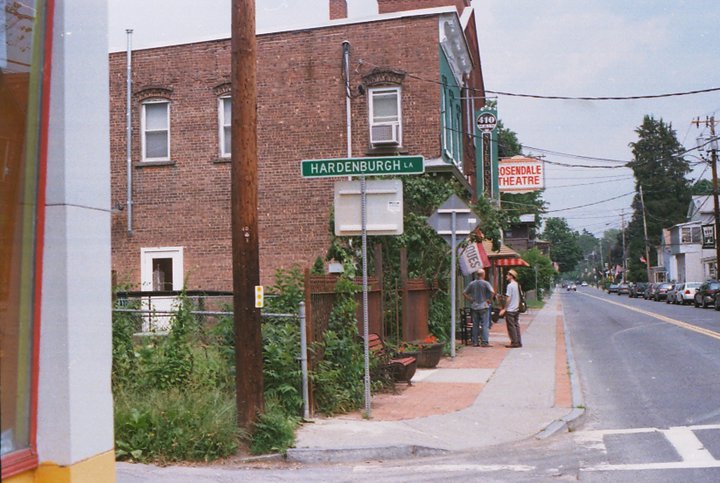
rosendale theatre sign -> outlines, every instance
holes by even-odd
[[[520,156],[516,156],[511,158],[501,158],[499,165],[499,188],[501,192],[524,192],[537,191],[544,188],[544,165],[543,161],[538,159]]]

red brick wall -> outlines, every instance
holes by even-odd
[[[461,14],[466,6],[470,6],[471,0],[378,0],[378,10],[380,14],[394,12],[405,11],[428,8],[451,6],[456,6],[457,10]]]
[[[333,180],[302,179],[299,166],[301,159],[346,157],[345,99],[341,73],[342,41],[351,41],[351,85],[356,96],[352,102],[353,156],[365,156],[368,149],[367,99],[356,90],[363,77],[377,66],[414,73],[428,79],[439,79],[437,17],[420,17],[258,36],[258,128],[259,204],[261,284],[272,284],[276,269],[311,265],[317,256],[325,256],[330,236],[329,215],[333,197]],[[184,246],[185,275],[189,288],[231,290],[230,163],[217,163],[218,153],[217,97],[213,88],[230,81],[230,39],[132,52],[134,93],[151,86],[170,89],[171,151],[172,165],[133,167],[134,216],[132,236],[127,234],[126,211],[113,216],[113,268],[118,274],[118,282],[140,283],[140,247]],[[440,157],[439,85],[406,76],[403,85],[403,138],[406,151],[429,159]],[[126,202],[125,103],[125,53],[110,55],[112,204]],[[133,162],[140,160],[140,102],[133,102]]]
[[[329,0],[329,16],[330,20],[340,19],[347,18],[347,0]]]

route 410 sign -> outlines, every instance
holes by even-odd
[[[497,124],[497,116],[495,111],[487,109],[482,109],[477,117],[476,122],[478,129],[484,132],[490,132],[496,128]]]

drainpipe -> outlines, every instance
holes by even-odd
[[[132,72],[131,61],[132,53],[131,42],[133,30],[127,28],[127,52],[126,56],[127,60],[126,89],[126,140],[127,162],[127,230],[129,235],[132,235],[132,207],[133,203],[132,198],[132,117]]]
[[[346,101],[346,119],[347,141],[347,157],[352,158],[352,142],[351,111],[351,101],[350,78],[349,66],[350,42],[346,40],[343,43],[343,69],[345,79]]]

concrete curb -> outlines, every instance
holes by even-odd
[[[359,447],[336,449],[292,448],[287,450],[286,458],[288,462],[309,463],[327,463],[352,462],[366,460],[379,460],[402,459],[413,457],[443,456],[451,452],[442,449],[411,445],[395,445],[391,446]]]
[[[543,430],[534,437],[540,440],[546,439],[561,431],[574,431],[581,423],[586,413],[584,404],[584,400],[580,385],[566,320],[563,314],[563,328],[566,351],[566,358],[569,372],[572,397],[572,409],[568,414],[559,419],[554,421]]]

